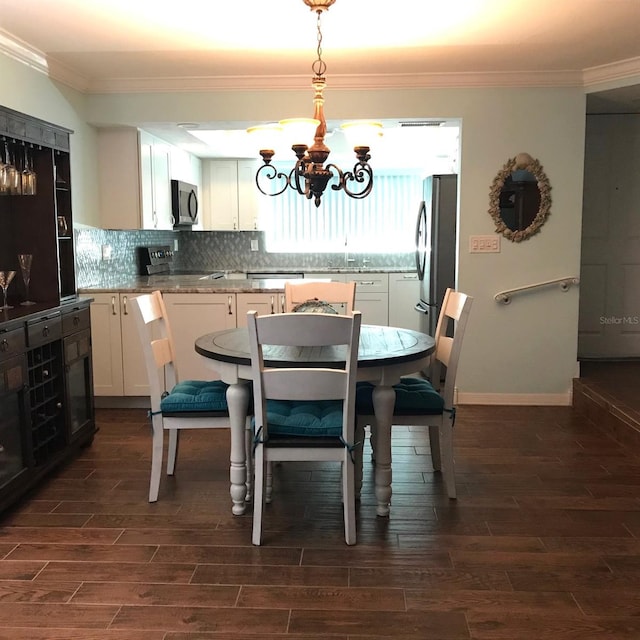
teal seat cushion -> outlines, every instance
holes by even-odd
[[[393,387],[396,393],[396,398],[394,408],[394,415],[438,415],[443,413],[444,407],[444,400],[428,381],[420,378],[404,378]],[[363,415],[374,415],[372,396],[374,385],[367,382],[358,382],[356,388],[356,413]]]
[[[229,413],[226,398],[227,384],[219,380],[213,381],[187,380],[176,384],[169,394],[162,398],[160,407],[163,415],[168,415],[197,412],[202,413]]]
[[[319,401],[294,401],[268,400],[266,405],[269,436],[303,436],[340,437],[342,433],[342,422],[343,404],[341,400]]]

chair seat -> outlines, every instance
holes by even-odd
[[[196,412],[212,415],[228,415],[228,408],[226,398],[227,384],[219,380],[213,381],[187,380],[175,385],[169,394],[163,397],[160,406],[163,416],[170,416]]]
[[[321,436],[340,437],[342,433],[342,400],[316,401],[295,401],[267,400],[266,406],[269,429],[269,436]]]
[[[396,393],[394,409],[394,415],[439,415],[443,413],[444,407],[444,399],[434,388],[429,381],[419,378],[403,378],[400,383],[393,386]],[[356,389],[356,412],[361,415],[374,415],[372,395],[375,386],[368,382],[358,382]]]

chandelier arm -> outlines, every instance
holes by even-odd
[[[357,199],[363,199],[371,193],[373,186],[373,171],[368,163],[358,162],[354,165],[353,171],[343,172],[340,168],[333,164],[328,164],[326,168],[334,168],[338,174],[338,183],[330,185],[332,189],[337,191],[342,189],[348,196]],[[354,183],[363,185],[362,189],[356,190],[349,187],[349,183]]]
[[[277,196],[283,194],[290,185],[289,182],[289,177],[284,173],[278,172],[274,166],[264,163],[257,171],[255,177],[255,182],[258,189],[262,194],[269,196]],[[268,179],[269,181],[278,180],[284,180],[284,185],[278,191],[278,187],[273,183],[276,190],[272,192],[263,189],[260,183],[261,179]]]
[[[309,197],[309,184],[306,178],[306,173],[307,165],[304,159],[300,159],[296,163],[294,167],[289,174],[288,181],[289,186],[295,190],[299,194]]]

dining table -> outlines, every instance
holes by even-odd
[[[394,384],[403,376],[415,373],[425,368],[436,343],[432,336],[404,328],[363,324],[361,328],[358,353],[357,380],[374,383],[373,402],[376,425],[376,442],[374,480],[377,516],[389,516],[392,491],[391,432],[395,398]],[[242,515],[246,509],[247,487],[247,466],[245,441],[246,421],[250,404],[252,375],[248,331],[244,327],[217,331],[200,336],[195,341],[195,351],[204,358],[207,366],[229,385],[226,393],[230,423],[230,491],[233,515]],[[344,363],[344,353],[331,348],[274,348],[266,346],[264,352],[265,365],[272,367],[317,366],[338,366]]]

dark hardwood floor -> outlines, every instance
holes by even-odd
[[[366,465],[357,547],[344,545],[338,469],[330,465],[289,463],[276,468],[274,502],[267,507],[265,546],[253,547],[250,541],[251,515],[232,517],[228,492],[228,431],[184,431],[177,477],[163,478],[159,502],[147,504],[150,451],[149,425],[144,411],[99,410],[99,430],[93,444],[0,520],[0,640],[321,640],[380,640],[384,638],[435,640],[637,640],[640,636],[640,449],[617,442],[603,433],[599,426],[568,407],[460,407],[456,424],[458,501],[445,499],[439,476],[431,471],[427,436],[421,429],[394,428],[394,495],[390,519],[376,518],[371,464]]]

